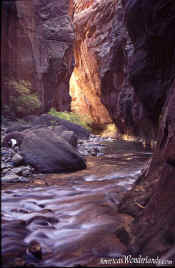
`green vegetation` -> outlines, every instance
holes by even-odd
[[[73,123],[80,125],[84,127],[89,130],[91,130],[91,127],[92,121],[88,116],[82,115],[77,114],[72,112],[60,112],[56,111],[56,109],[55,108],[51,108],[49,112],[50,115],[55,116],[59,118],[67,120],[72,122]]]
[[[27,115],[35,112],[40,108],[41,104],[38,97],[35,93],[32,93],[32,87],[30,82],[28,81],[23,80],[15,81],[14,80],[8,82],[8,87],[10,88],[11,96],[10,94],[10,99],[9,110],[19,116]]]

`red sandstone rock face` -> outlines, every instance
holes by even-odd
[[[97,50],[101,51],[101,46],[99,46],[100,40],[101,38],[101,44],[104,45],[104,38],[108,39],[108,35],[107,31],[110,30],[111,32],[112,22],[109,17],[106,26],[106,37],[103,32],[98,32],[101,25],[99,22],[105,18],[108,15],[103,13],[106,7],[105,1],[73,1],[74,5],[73,18],[74,28],[75,26],[76,37],[74,50],[75,60],[75,66],[74,71],[71,78],[70,85],[72,100],[72,109],[81,113],[86,114],[93,118],[96,122],[100,123],[111,122],[110,116],[106,108],[102,103],[101,98],[101,85],[100,68],[101,60],[98,56]],[[114,12],[114,1],[110,1],[109,5],[108,16]],[[103,50],[104,55],[106,50]]]
[[[20,0],[3,4],[2,21],[2,75],[4,79],[11,80],[26,80],[31,82],[33,90],[39,92],[42,102],[44,111],[46,111],[53,106],[60,110],[69,110],[70,106],[69,85],[69,80],[72,72],[73,64],[73,48],[72,48],[74,37],[72,24],[68,14],[69,10],[69,0],[35,1],[26,1]],[[10,89],[4,88],[3,94],[5,103],[8,103]]]
[[[159,142],[155,152],[154,153],[152,162],[150,167],[148,168],[147,175],[142,178],[142,184],[143,180],[147,181],[149,193],[149,197],[146,201],[139,218],[137,214],[137,221],[132,226],[132,230],[134,238],[130,246],[134,251],[145,255],[154,256],[156,255],[161,256],[171,250],[175,240],[175,203],[174,199],[175,187],[175,81],[169,91],[169,92],[163,111],[163,117],[160,123],[160,127],[158,140]],[[174,250],[168,259],[172,260],[175,256]],[[137,189],[142,185],[137,184]],[[144,190],[147,190],[145,186]]]
[[[174,33],[175,25],[175,4],[174,0],[166,1],[138,0],[134,1],[130,0],[125,0],[126,16],[127,25],[129,33],[133,41],[135,49],[130,70],[130,79],[137,95],[155,126],[158,126],[157,145],[154,151],[152,159],[146,167],[143,174],[137,182],[134,188],[125,196],[120,205],[120,211],[133,215],[136,219],[131,226],[132,239],[130,245],[132,251],[137,254],[141,254],[151,256],[163,256],[171,260],[175,260],[175,251],[173,247],[175,243],[175,201],[174,197],[175,187],[175,79],[175,37]]]
[[[160,129],[159,140],[158,149],[161,154],[162,158],[170,164],[175,165],[175,80],[169,92],[166,102],[165,102],[160,124]]]
[[[73,0],[73,19],[76,35],[74,50],[75,60],[75,67],[71,78],[70,85],[72,100],[72,109],[81,113],[90,115],[94,121],[102,123],[108,123],[112,120],[115,122],[120,133],[125,134],[145,137],[146,139],[153,136],[152,125],[134,91],[128,80],[128,65],[133,52],[133,46],[128,36],[127,31],[124,25],[124,11],[120,0],[111,0],[107,1],[103,0],[98,1],[92,0],[91,1]]]

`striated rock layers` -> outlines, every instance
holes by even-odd
[[[161,256],[165,259],[175,260],[175,201],[174,197],[175,187],[175,15],[175,3],[173,0],[165,1],[140,0],[132,1],[124,1],[126,12],[126,20],[129,33],[134,44],[135,50],[130,71],[130,79],[139,98],[143,104],[154,124],[158,126],[158,142],[154,152],[153,157],[144,170],[143,174],[137,182],[134,188],[125,196],[120,205],[120,211],[131,214],[135,219],[131,226],[131,236],[130,249],[136,254],[142,254],[152,256]]]
[[[1,63],[2,71],[3,103],[9,105],[10,88],[8,87],[6,82],[11,81],[18,81],[23,80],[31,82],[33,91],[38,92],[41,98],[43,111],[48,111],[49,108],[53,106],[62,111],[70,109],[70,105],[71,99],[69,95],[69,82],[73,67],[73,46],[74,35],[72,23],[69,14],[69,0],[55,0],[49,1],[33,0],[29,1],[23,0],[17,1],[3,1],[2,8],[2,35],[1,52],[2,56]]]
[[[138,136],[148,139],[152,138],[154,134],[152,123],[145,110],[134,91],[128,80],[128,66],[134,50],[133,45],[127,33],[124,23],[124,11],[120,0],[93,0],[89,1],[81,0],[73,0],[73,21],[76,35],[74,48],[75,66],[70,82],[70,86],[72,99],[72,109],[86,115],[89,115],[96,123],[104,123],[115,122],[119,132],[123,134]]]

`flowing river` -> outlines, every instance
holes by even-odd
[[[116,257],[121,255],[126,249],[117,237],[115,233],[116,227],[121,223],[117,211],[117,206],[123,196],[132,186],[135,181],[138,177],[145,163],[151,157],[151,152],[145,151],[140,144],[132,142],[115,141],[106,143],[104,148],[105,154],[99,157],[87,156],[87,169],[82,171],[66,174],[52,174],[36,179],[34,185],[17,184],[12,187],[7,187],[2,189],[2,245],[3,267],[7,267],[18,266],[25,263],[31,267],[69,267],[85,265],[90,266],[100,266],[101,257]],[[39,254],[32,254],[29,249],[33,242],[38,250]]]

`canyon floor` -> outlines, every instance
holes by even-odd
[[[105,259],[114,258],[119,261],[123,255],[127,254],[127,247],[122,243],[117,234],[117,231],[121,225],[128,225],[133,217],[126,215],[119,216],[118,205],[125,194],[131,187],[140,174],[146,162],[151,156],[151,151],[145,151],[140,143],[112,140],[104,142],[103,150],[104,154],[100,156],[86,156],[87,168],[77,172],[57,174],[35,174],[30,182],[6,183],[2,184],[2,247],[3,267],[17,267],[21,266],[32,267],[61,267],[102,266],[106,266]],[[130,265],[124,261],[122,265]],[[115,264],[115,266],[122,264]]]

